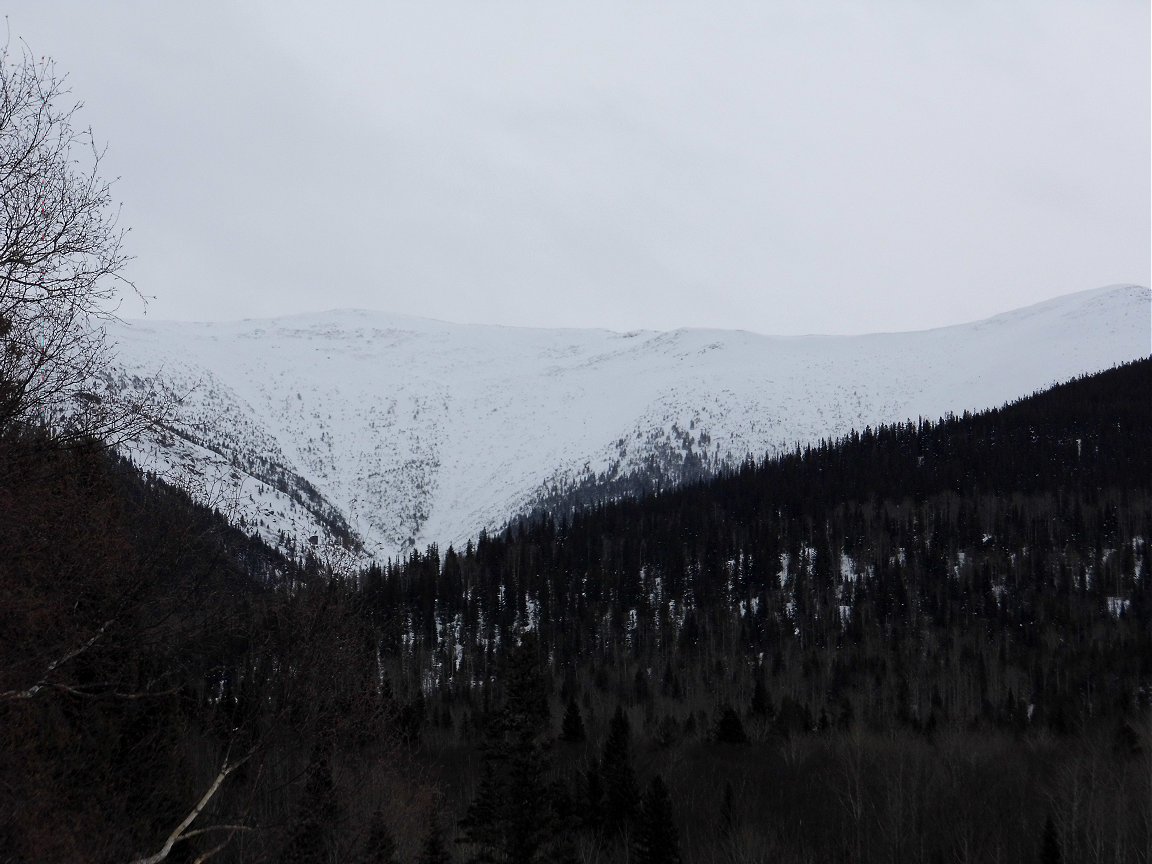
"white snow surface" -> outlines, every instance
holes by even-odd
[[[667,332],[516,328],[459,324],[356,310],[227,323],[130,321],[110,329],[120,360],[111,385],[132,390],[156,375],[183,398],[167,431],[130,444],[125,450],[142,467],[160,472],[274,541],[279,532],[329,548],[332,537],[318,513],[338,514],[364,544],[365,554],[386,558],[432,542],[457,545],[531,507],[544,489],[610,470],[625,472],[657,449],[705,454],[714,466],[879,424],[993,407],[1066,379],[1150,355],[1152,304],[1148,288],[1128,285],[1076,293],[978,322],[927,331],[849,336],[778,337],[740,331],[684,329]],[[316,494],[294,502],[289,493],[306,481]]]

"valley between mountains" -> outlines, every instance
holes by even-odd
[[[728,465],[884,423],[992,408],[1061,380],[1149,355],[1152,311],[1149,288],[1113,286],[1074,294],[977,322],[920,332],[841,336],[777,337],[748,332],[687,329],[669,331],[549,330],[458,324],[355,310],[231,323],[127,322],[111,328],[119,359],[102,384],[124,395],[159,383],[178,399],[163,429],[125,446],[130,459],[225,512],[234,522],[274,544],[340,550],[360,559],[394,557],[429,543],[461,545],[477,533],[579,490],[611,489],[614,481],[634,475],[656,485],[697,477]]]

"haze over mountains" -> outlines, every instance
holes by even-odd
[[[1152,299],[1145,287],[1125,285],[1077,293],[973,323],[921,332],[841,336],[774,337],[747,332],[685,329],[670,331],[551,330],[456,324],[355,310],[230,323],[130,322],[112,329],[120,360],[107,385],[132,390],[156,374],[182,399],[166,431],[130,445],[127,452],[142,467],[165,475],[274,542],[283,534],[301,544],[313,536],[321,546],[340,536],[362,543],[366,553],[384,558],[430,542],[459,545],[482,529],[498,527],[554,492],[639,470],[669,480],[871,425],[996,406],[1053,383],[1150,354]]]

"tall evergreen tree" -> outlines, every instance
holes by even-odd
[[[721,711],[716,725],[715,738],[718,743],[729,744],[745,744],[748,740],[740,717],[731,706],[725,706]]]
[[[604,822],[604,789],[603,780],[598,759],[593,759],[584,774],[584,786],[585,790],[583,820],[585,827],[592,828],[601,828]]]
[[[366,843],[362,859],[365,864],[399,864],[395,840],[389,825],[382,812],[378,810],[373,816],[370,832]]]
[[[631,861],[635,864],[681,864],[681,858],[676,820],[668,790],[661,777],[657,775],[653,778],[644,794],[635,832]]]
[[[547,696],[537,654],[539,645],[533,636],[527,635],[509,654],[504,672],[505,703],[488,725],[484,746],[482,777],[477,794],[461,824],[464,831],[462,841],[478,847],[476,861],[485,864],[526,864],[548,860],[549,849],[558,838],[562,828],[547,775],[550,767],[547,746],[550,736]]]
[[[629,719],[622,706],[618,706],[611,720],[600,767],[605,796],[604,823],[610,829],[619,829],[625,826],[637,812],[639,805],[639,792],[631,757],[631,728]]]
[[[585,741],[586,733],[584,723],[578,706],[574,698],[569,700],[562,723],[562,730],[561,739],[570,743],[579,743]]]
[[[754,684],[754,688],[750,706],[752,714],[758,717],[769,717],[772,712],[772,702],[767,690],[763,668],[757,667]]]
[[[1039,864],[1062,864],[1063,859],[1061,850],[1061,846],[1057,830],[1050,816],[1046,821],[1041,841],[1039,857]]]
[[[452,864],[453,858],[444,841],[443,832],[439,820],[434,817],[430,821],[428,832],[423,839],[419,856],[416,864]]]
[[[336,828],[339,812],[332,775],[328,744],[323,740],[315,745],[307,768],[304,788],[295,823],[290,833],[289,840],[281,856],[282,864],[311,864],[327,860],[335,842]]]
[[[721,809],[721,825],[725,833],[731,833],[734,828],[736,823],[735,810],[735,794],[731,781],[726,781],[724,787]]]

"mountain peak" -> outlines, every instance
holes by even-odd
[[[108,386],[131,389],[160,371],[174,392],[188,394],[168,431],[130,444],[129,454],[145,467],[163,472],[274,541],[284,537],[356,538],[372,554],[383,557],[426,542],[458,543],[566,490],[642,470],[670,480],[869,425],[992,407],[1059,381],[1149,354],[1152,302],[1147,287],[1120,285],[1072,294],[968,324],[911,333],[794,337],[691,328],[669,331],[554,330],[460,324],[353,309],[218,324],[166,322],[130,323],[113,329],[121,358]]]

